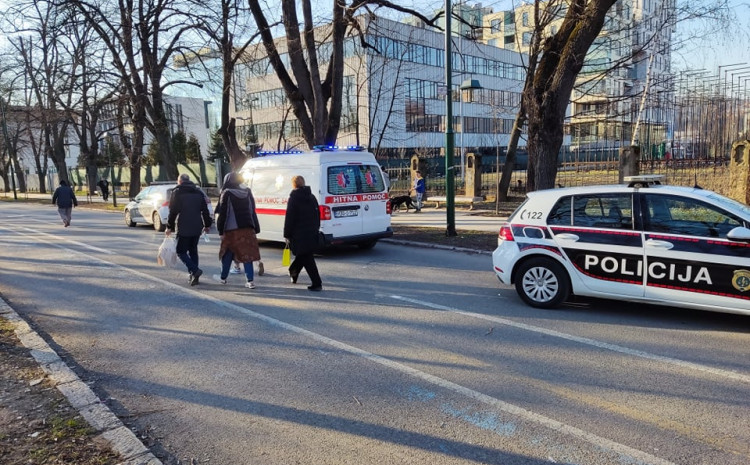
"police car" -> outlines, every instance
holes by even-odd
[[[557,307],[572,295],[596,297],[750,315],[750,210],[748,206],[707,190],[663,185],[660,176],[649,175],[624,178],[628,184],[554,189],[529,193],[525,201],[502,226],[499,232],[497,249],[493,253],[493,269],[501,282],[514,285],[521,299],[531,306],[542,308]]]

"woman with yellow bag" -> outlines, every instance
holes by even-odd
[[[284,237],[295,258],[289,267],[289,274],[292,283],[296,283],[303,267],[313,283],[307,289],[313,291],[322,291],[322,283],[314,257],[314,253],[318,252],[319,244],[320,215],[318,203],[302,176],[293,176],[292,182],[293,189],[288,200],[284,226]]]

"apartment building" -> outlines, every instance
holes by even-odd
[[[649,152],[671,137],[671,121],[670,102],[673,98],[673,77],[670,66],[671,56],[670,46],[675,5],[673,0],[625,0],[615,3],[599,36],[590,49],[572,95],[567,126],[571,141],[571,150],[579,152],[615,152],[621,145],[640,144]],[[482,41],[490,45],[521,52],[528,51],[534,31],[540,27],[544,35],[552,35],[556,33],[566,13],[566,3],[549,1],[539,5],[551,18],[541,27],[536,26],[534,4],[525,4],[511,11],[503,11],[482,15]]]
[[[345,64],[343,113],[338,145],[365,145],[381,159],[406,160],[415,152],[429,158],[441,156],[445,142],[445,95],[450,92],[453,100],[454,130],[456,134],[456,155],[460,156],[469,151],[493,155],[506,146],[519,103],[524,74],[521,55],[516,52],[457,36],[453,55],[453,89],[446,89],[444,45],[445,34],[435,30],[382,18],[360,17],[360,28],[369,47],[362,47],[359,37],[351,36],[345,41]],[[257,144],[263,150],[279,150],[306,147],[299,128],[289,109],[283,89],[268,63],[265,51],[259,47],[249,53],[248,61],[236,68],[232,115],[238,119],[238,140]],[[325,43],[317,47],[324,74],[330,52]],[[282,52],[282,60],[287,60],[285,38],[279,38],[276,44]],[[473,81],[482,88],[469,89],[461,83]]]

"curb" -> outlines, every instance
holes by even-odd
[[[59,356],[4,299],[0,297],[0,316],[13,325],[15,334],[23,345],[30,350],[30,353],[57,388],[88,423],[99,433],[99,437],[106,441],[115,453],[119,453],[124,460],[117,465],[162,465],[162,462],[153,455],[136,436],[96,395],[67,365]]]
[[[399,245],[444,250],[460,252],[469,254],[488,255],[492,255],[492,251],[485,251],[481,250],[437,244],[403,240],[390,238],[386,238],[384,239],[380,239],[381,242]]]

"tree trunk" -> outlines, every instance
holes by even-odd
[[[517,149],[522,127],[526,120],[525,107],[521,103],[521,107],[514,121],[505,161],[502,170],[502,175],[499,182],[498,195],[500,201],[508,201],[508,193],[510,186],[512,175],[517,157]]]
[[[242,151],[237,142],[236,135],[236,120],[232,117],[229,121],[226,132],[221,134],[224,145],[230,160],[232,170],[239,170],[244,164],[246,160],[245,154]]]
[[[12,161],[14,168],[13,172],[14,172],[19,192],[24,193],[27,191],[26,182],[25,176],[23,172],[17,157],[15,157]]]
[[[533,73],[533,78],[529,93],[525,94],[529,119],[529,135],[528,139],[529,163],[527,189],[532,190],[554,188],[558,165],[558,155],[562,145],[565,114],[576,79],[583,65],[585,57],[591,45],[602,29],[607,12],[617,0],[573,0],[568,7],[565,17],[557,33],[544,41],[538,64]]]

